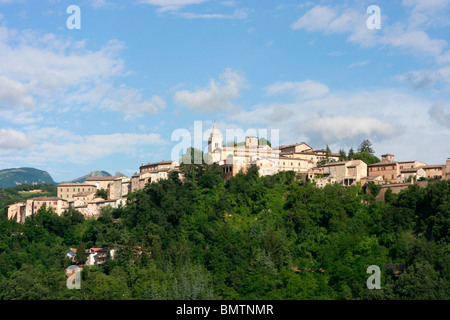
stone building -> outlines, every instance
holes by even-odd
[[[428,178],[440,179],[445,178],[445,175],[446,165],[431,165],[427,166],[423,166],[422,168],[425,172],[425,177]]]
[[[450,158],[447,158],[446,163],[445,176],[447,180],[450,180]]]
[[[143,164],[140,168],[140,172],[132,176],[131,181],[130,187],[130,191],[135,191],[144,188],[147,183],[151,183],[156,182],[162,179],[168,179],[169,172],[177,169],[180,164],[176,161],[159,161],[161,162]]]
[[[242,170],[244,172],[252,165],[257,165],[259,168],[259,175],[272,175],[278,173],[279,159],[279,154],[278,150],[272,148],[268,145],[260,145],[258,137],[254,136],[246,136],[244,145],[230,146],[223,146],[223,140],[222,136],[214,123],[212,131],[208,140],[208,154],[211,158],[212,162],[218,164],[224,172],[226,178],[235,175]]]
[[[72,201],[75,197],[76,194],[85,193],[94,193],[98,190],[95,184],[85,183],[62,183],[57,186],[57,197],[68,201]]]
[[[380,157],[382,157],[382,161],[374,164],[368,165],[368,176],[374,178],[381,176],[383,180],[387,180],[390,182],[399,182],[400,174],[400,168],[399,163],[394,160],[394,155],[390,154],[385,154]]]
[[[280,153],[280,157],[286,157],[298,159],[301,159],[305,161],[312,162],[313,166],[317,166],[319,162],[326,159],[327,155],[325,149],[314,149],[305,143],[303,142],[285,146],[283,145],[278,147]],[[330,153],[328,156],[328,161],[332,162],[335,161],[339,161],[339,154],[335,153]]]
[[[327,163],[317,168],[313,168],[309,170],[308,175],[308,179],[311,181],[315,181],[318,186],[323,186],[327,184],[333,183],[337,183],[343,186],[350,186],[355,184],[363,179],[367,177],[367,164],[361,160],[353,160],[349,161],[338,161]]]

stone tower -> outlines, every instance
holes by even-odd
[[[216,127],[216,123],[214,121],[214,125],[212,131],[208,140],[208,153],[212,153],[215,149],[224,147],[223,146],[223,139],[220,133]]]

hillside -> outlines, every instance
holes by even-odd
[[[27,184],[31,185],[42,184],[56,184],[55,182],[48,172],[33,168],[14,168],[8,169],[0,170],[0,188],[6,188],[13,187],[18,185]]]
[[[32,185],[23,184],[18,186],[6,188],[4,189],[0,188],[0,215],[3,211],[8,205],[19,202],[25,202],[27,199],[37,197],[52,197],[57,195],[57,189],[56,185],[52,184],[48,184]]]
[[[60,217],[50,210],[42,209],[23,224],[0,219],[0,300],[116,300],[158,300],[348,300],[448,300],[450,296],[450,262],[449,247],[450,181],[439,181],[424,188],[414,185],[379,202],[356,186],[344,188],[336,184],[318,188],[314,184],[298,179],[294,172],[281,172],[272,176],[259,177],[257,167],[251,167],[246,174],[240,173],[224,182],[220,167],[191,165],[180,168],[186,177],[182,182],[174,172],[169,177],[128,195],[128,205],[115,209],[106,206],[98,219],[86,219],[75,209]],[[99,266],[83,266],[81,290],[69,290],[66,286],[65,270],[71,262],[64,259],[63,253],[70,248],[92,248],[117,247],[119,252]],[[381,290],[371,290],[368,285],[368,266],[379,266]]]

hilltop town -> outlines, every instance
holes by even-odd
[[[340,153],[332,153],[324,149],[315,149],[304,142],[273,147],[268,144],[259,144],[259,137],[251,136],[245,137],[245,144],[234,146],[224,146],[222,137],[215,123],[208,141],[208,155],[214,164],[218,165],[223,171],[225,179],[234,176],[241,171],[246,171],[251,165],[257,165],[260,176],[273,175],[282,171],[295,171],[301,178],[315,183],[318,187],[322,188],[328,184],[338,184],[345,187],[359,184],[361,187],[371,182],[382,187],[381,197],[389,187],[395,194],[414,183],[426,185],[430,179],[435,180],[450,180],[450,157],[445,164],[429,165],[424,162],[415,160],[407,161],[395,161],[394,154],[382,154],[380,162],[367,165],[363,160],[342,160]],[[36,213],[44,205],[48,208],[53,208],[58,215],[62,215],[67,208],[74,208],[88,218],[94,218],[98,217],[103,207],[108,206],[115,208],[126,205],[127,195],[131,192],[144,188],[146,184],[169,178],[170,171],[177,171],[180,165],[177,161],[170,160],[153,163],[142,164],[138,172],[130,178],[125,176],[105,177],[88,177],[84,183],[62,183],[57,186],[57,197],[40,197],[30,198],[25,202],[12,204],[8,208],[8,219],[23,223],[27,217]],[[99,197],[100,191],[107,196]]]

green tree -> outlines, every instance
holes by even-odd
[[[344,150],[342,149],[340,149],[339,152],[339,161],[344,161],[348,160],[347,156]]]
[[[260,146],[267,145],[270,147],[271,147],[271,142],[266,139],[267,138],[261,137],[263,138],[260,138],[258,142]]]
[[[353,160],[354,155],[355,153],[354,154],[354,149],[352,148],[351,147],[348,153],[348,157],[347,155],[348,160]]]
[[[361,160],[367,164],[368,165],[380,162],[380,159],[373,155],[365,151],[364,151],[356,153],[353,157],[353,160]]]
[[[75,257],[75,262],[78,264],[85,264],[87,259],[87,256],[85,244],[81,241],[78,246],[77,249],[77,251]]]
[[[189,147],[179,160],[179,163],[187,165],[192,164],[210,164],[212,161],[210,154],[206,154],[201,150],[195,148]]]
[[[357,151],[359,152],[357,153],[366,152],[372,155],[376,152],[373,150],[371,142],[369,140],[365,139],[365,141],[364,139],[358,148]]]
[[[96,191],[95,197],[102,198],[106,200],[107,200],[107,191],[105,189],[101,188]]]

